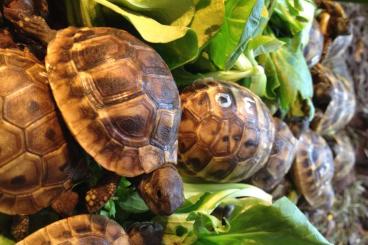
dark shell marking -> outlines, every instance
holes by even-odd
[[[310,205],[315,208],[323,206],[332,207],[334,193],[331,184],[334,173],[334,165],[332,152],[324,139],[313,131],[309,130],[301,135],[298,143],[296,155],[292,170],[293,172],[294,181],[299,191],[305,198]]]
[[[126,245],[130,244],[128,235],[127,235],[122,227],[114,221],[107,218],[107,217],[96,215],[78,215],[57,221],[35,232],[16,244],[17,245],[36,245],[34,244],[60,245]]]
[[[211,80],[198,80],[181,93],[183,114],[179,132],[179,156],[182,172],[212,181],[227,182],[234,182],[246,179],[263,167],[271,151],[275,131],[271,116],[267,108],[260,99],[249,90],[234,83]]]
[[[295,156],[297,143],[297,139],[293,135],[286,123],[277,118],[273,118],[273,123],[274,121],[276,131],[274,144],[273,145],[271,154],[265,166],[256,173],[251,179],[251,183],[267,191],[271,191],[277,185],[281,182],[289,170],[293,162]]]
[[[355,113],[356,101],[354,91],[351,82],[339,76],[335,76],[328,68],[319,64],[312,68],[312,72],[314,85],[314,90],[315,94],[314,101],[318,102],[325,100],[328,98],[324,106],[326,108],[316,108],[316,115],[312,123],[312,126],[314,130],[323,135],[332,135],[347,125]]]
[[[29,53],[13,49],[0,49],[0,129],[0,212],[10,214],[32,214],[50,205],[52,201],[71,185],[71,181],[65,170],[69,163],[68,158],[67,145],[55,111],[55,107],[49,87],[44,67]]]
[[[180,104],[178,91],[169,69],[159,55],[151,48],[123,30],[108,28],[76,28],[70,27],[57,33],[56,37],[49,45],[46,61],[50,82],[55,99],[70,130],[82,147],[103,167],[120,175],[131,177],[150,172],[159,167],[166,162],[176,163],[177,145],[177,130],[180,119]]]

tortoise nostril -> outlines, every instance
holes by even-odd
[[[157,193],[156,193],[158,198],[161,198],[162,196],[162,194],[160,190],[158,190]]]

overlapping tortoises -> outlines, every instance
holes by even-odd
[[[171,214],[183,202],[183,190],[182,181],[173,164],[177,162],[177,131],[181,114],[179,93],[169,69],[160,56],[151,48],[125,31],[119,29],[103,27],[95,28],[79,28],[71,27],[58,31],[51,30],[43,18],[36,16],[25,16],[12,9],[4,12],[6,17],[24,31],[49,44],[45,61],[48,78],[55,101],[71,133],[84,150],[106,169],[121,176],[132,177],[141,176],[138,186],[140,193],[147,204],[154,213]],[[108,184],[105,188],[97,188],[86,194],[88,208],[94,212],[105,203],[115,188]]]

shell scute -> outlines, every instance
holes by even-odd
[[[26,153],[22,155],[2,166],[0,170],[0,190],[3,192],[7,192],[10,194],[15,194],[28,193],[33,191],[41,186],[41,178],[43,175],[43,171],[41,163],[40,165],[41,159],[37,156],[32,154]]]
[[[0,123],[0,136],[1,134],[0,141],[0,172],[1,170],[1,166],[7,163],[8,161],[21,154],[21,153],[24,149],[24,138],[22,130],[4,121]]]
[[[32,84],[20,90],[5,97],[4,106],[4,118],[11,123],[20,127],[24,128],[28,126],[41,118],[45,116],[54,110],[54,106],[52,102],[52,99],[49,93],[34,84]]]

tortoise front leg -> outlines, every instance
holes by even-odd
[[[69,190],[67,191],[62,193],[58,198],[53,201],[51,206],[53,210],[63,217],[67,217],[72,215],[74,210],[78,203],[79,199],[79,197],[77,193],[72,191],[73,190]]]
[[[137,186],[140,194],[143,199],[152,212],[156,214],[163,215],[169,215],[173,213],[177,208],[181,206],[184,201],[183,184],[182,180],[176,168],[171,164],[167,164],[156,170],[148,174],[143,175],[139,182]]]
[[[27,215],[18,215],[14,217],[11,228],[11,234],[17,242],[21,240],[27,236],[29,232],[29,216]]]
[[[97,211],[102,208],[105,204],[115,193],[120,181],[121,177],[115,173],[109,172],[108,174],[104,176],[100,182],[96,186],[91,188],[86,194],[85,199],[87,208],[90,213],[93,213]]]

